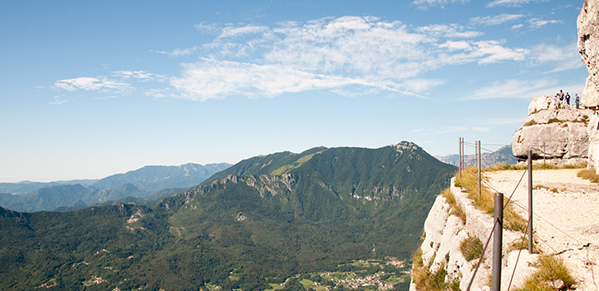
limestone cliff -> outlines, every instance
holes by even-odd
[[[594,111],[587,109],[577,109],[573,106],[550,96],[535,96],[531,102],[528,109],[528,115],[522,128],[516,131],[513,136],[512,149],[515,156],[526,160],[528,153],[528,149],[532,150],[533,158],[538,159],[546,159],[556,164],[574,164],[584,162],[588,159],[589,138],[588,126]]]
[[[589,73],[583,93],[581,103],[585,106],[593,109],[596,111],[599,107],[599,30],[599,0],[585,0],[582,8],[577,20],[578,38],[578,47],[583,62],[586,66]],[[599,119],[596,112],[591,119],[589,131],[588,165],[599,170],[599,130]]]
[[[493,225],[493,217],[475,208],[471,201],[460,187],[455,187],[452,179],[451,193],[455,199],[455,205],[461,209],[465,215],[464,220],[456,215],[455,206],[451,206],[444,194],[438,196],[425,222],[423,240],[420,250],[422,255],[421,268],[428,268],[429,274],[445,274],[443,280],[449,284],[453,283],[461,290],[466,290],[474,272],[478,259],[467,260],[460,247],[462,242],[469,237],[477,238],[483,245],[487,240]],[[503,238],[503,247],[502,290],[507,290],[518,252],[509,246],[522,240],[522,234],[504,229]],[[470,290],[489,290],[493,249],[492,240],[485,254],[484,259],[476,275]],[[537,259],[537,255],[530,255],[524,250],[520,255],[520,261],[517,265],[516,275],[512,283],[512,289],[523,284],[526,277],[533,273],[534,268],[530,267]],[[419,263],[414,260],[413,280],[409,290],[414,291],[428,290],[426,286],[418,286],[417,282]]]
[[[582,104],[589,107],[595,107],[599,106],[599,35],[597,31],[599,27],[599,1],[595,0],[585,0],[582,8],[577,20],[578,38],[578,48],[582,58],[583,63],[586,65],[589,75],[586,82],[586,86],[583,92]]]

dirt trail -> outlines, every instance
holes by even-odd
[[[578,169],[561,169],[559,170],[533,170],[533,187],[541,187],[533,192],[533,222],[535,237],[538,246],[545,254],[559,254],[564,260],[577,280],[578,290],[599,290],[599,185],[577,177]],[[501,192],[508,197],[510,196],[525,171],[497,171],[485,173],[486,185],[493,190]],[[528,218],[527,178],[525,175],[512,198],[516,205],[516,209],[523,217]]]

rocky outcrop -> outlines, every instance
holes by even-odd
[[[578,47],[583,62],[586,66],[589,73],[583,93],[581,103],[585,106],[593,109],[596,111],[599,107],[599,7],[599,0],[585,0],[582,8],[577,20],[578,35],[579,39],[578,43]],[[595,113],[591,119],[589,130],[588,164],[599,171],[599,119]]]
[[[588,126],[593,115],[593,111],[589,109],[577,109],[573,106],[550,96],[535,96],[529,106],[528,114],[523,127],[513,134],[512,149],[515,156],[522,159],[526,159],[528,155],[528,149],[532,150],[533,159],[545,159],[557,164],[573,164],[585,162],[588,158],[589,140]]]
[[[446,273],[444,280],[447,283],[455,282],[461,290],[466,290],[474,274],[474,270],[478,262],[478,258],[467,261],[461,249],[461,243],[468,237],[475,237],[484,244],[487,240],[493,224],[493,216],[475,208],[472,202],[460,187],[455,187],[452,179],[451,193],[455,199],[455,203],[464,213],[465,219],[459,218],[453,206],[448,203],[447,198],[442,195],[438,196],[425,222],[423,240],[420,250],[422,254],[422,265],[429,269],[430,274],[436,274],[442,267]],[[503,229],[503,252],[502,277],[502,290],[506,290],[515,265],[517,269],[511,287],[521,287],[525,279],[535,271],[531,266],[537,261],[538,255],[529,255],[527,251],[520,252],[520,262],[516,265],[516,259],[519,252],[509,246],[522,240],[522,233],[511,231]],[[475,276],[470,290],[489,290],[493,249],[493,244],[491,243],[484,255],[484,260]],[[414,278],[409,291],[418,291],[425,290],[425,286],[418,286]],[[419,271],[413,269],[413,276],[419,276],[414,273]],[[416,269],[417,264],[415,259],[414,265]]]
[[[578,49],[581,54],[582,60],[586,66],[589,73],[586,83],[586,86],[582,94],[582,104],[586,106],[593,107],[599,106],[599,36],[598,32],[599,26],[599,1],[595,0],[585,0],[582,8],[577,20],[578,38]]]

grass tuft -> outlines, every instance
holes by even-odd
[[[597,175],[595,170],[593,169],[582,169],[584,170],[580,170],[577,174],[578,177],[589,180],[593,183],[599,183],[599,175]]]
[[[442,191],[441,195],[446,198],[446,202],[450,205],[450,215],[454,215],[461,219],[462,223],[466,225],[466,215],[462,208],[458,205],[454,196],[449,188]]]
[[[528,248],[528,237],[526,236],[523,240],[521,239],[517,239],[511,242],[508,247],[507,250],[508,253],[513,251],[516,250],[527,250]],[[540,251],[537,247],[536,242],[535,244],[533,239],[533,253],[539,253]]]
[[[563,281],[567,289],[570,289],[575,282],[572,276],[571,276],[562,259],[558,257],[543,255],[539,256],[539,269],[527,279],[523,287],[514,290],[516,291],[535,290],[546,291],[544,290],[551,291],[555,289],[543,284],[546,282],[559,279]]]
[[[456,178],[455,185],[466,190],[468,198],[472,200],[475,207],[492,215],[494,212],[494,194],[487,187],[482,187],[481,192],[481,198],[478,197],[478,176],[476,167],[467,167],[462,172],[461,179]],[[504,224],[506,229],[516,231],[524,232],[528,221],[516,213],[511,203],[509,204],[505,210],[504,208]],[[507,201],[507,197],[506,197],[504,202]]]
[[[538,123],[534,120],[531,120],[527,122],[523,125],[525,127],[535,125]]]
[[[444,291],[448,290],[453,291],[461,290],[459,288],[460,281],[456,280],[451,282],[444,282],[447,275],[445,267],[446,263],[449,259],[447,255],[445,260],[439,267],[437,271],[431,273],[430,268],[434,260],[432,258],[427,266],[425,266],[422,257],[422,249],[419,248],[413,258],[413,264],[412,277],[418,291]]]
[[[460,249],[467,261],[471,261],[478,258],[482,255],[483,247],[483,245],[479,238],[473,236],[469,236],[461,242],[460,247]]]

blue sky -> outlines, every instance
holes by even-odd
[[[190,162],[199,163],[236,162],[257,155],[283,151],[299,152],[317,146],[353,146],[375,148],[412,140],[433,155],[457,154],[458,136],[470,141],[481,140],[484,148],[493,150],[510,143],[514,132],[521,127],[530,101],[534,95],[554,95],[559,89],[580,94],[588,74],[577,50],[576,19],[584,1],[484,0],[328,1],[0,1],[0,10],[0,144],[0,182],[100,178],[150,165],[178,165]]]

